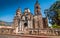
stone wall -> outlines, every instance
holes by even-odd
[[[7,28],[0,28],[0,34],[13,34],[13,29]]]

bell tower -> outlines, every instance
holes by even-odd
[[[21,16],[22,16],[21,9],[19,7],[16,11],[16,15],[14,17],[13,24],[14,32],[18,33],[18,32],[20,28],[20,24]]]
[[[39,5],[38,0],[36,0],[36,2],[34,6],[34,11],[35,15],[34,16],[34,28],[41,28],[42,30],[43,26],[43,22],[42,15],[40,9],[41,11],[40,7],[40,3]]]
[[[41,14],[40,9],[40,3],[39,5],[38,0],[36,0],[35,6],[34,7],[34,11],[35,15],[40,15]]]

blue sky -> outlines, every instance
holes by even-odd
[[[24,12],[24,8],[28,8],[32,11],[30,12],[34,14],[34,5],[36,1],[37,0],[0,0],[0,20],[8,22],[12,22],[14,18],[17,8],[20,7],[22,11],[23,12]],[[44,10],[49,8],[55,1],[56,3],[56,0],[38,0],[40,4],[42,16],[45,17],[44,12]]]

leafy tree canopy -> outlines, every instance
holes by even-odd
[[[45,12],[44,12],[47,17],[48,17],[49,21],[49,23],[53,24],[51,25],[56,25],[55,24],[59,26],[60,26],[60,1],[56,1],[49,9],[45,9]],[[54,26],[54,27],[55,27],[56,26]]]

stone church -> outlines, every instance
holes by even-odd
[[[40,10],[41,10],[40,5],[37,0],[34,6],[34,15],[31,13],[29,8],[25,8],[24,13],[22,13],[20,8],[19,7],[16,11],[16,14],[14,18],[13,24],[14,32],[17,33],[21,34],[19,33],[23,34],[28,33],[26,34],[31,33],[35,30],[38,30],[36,31],[37,33],[39,29],[49,28],[48,27],[48,21],[47,17],[45,18],[43,18]]]
[[[49,28],[48,25],[48,18],[47,17],[45,18],[46,17],[43,18],[40,10],[41,10],[40,5],[37,0],[34,6],[34,15],[31,13],[29,8],[25,8],[24,12],[22,13],[20,8],[19,7],[16,11],[16,15],[14,17],[13,24],[10,26],[0,26],[0,34],[10,34],[13,35],[11,34],[17,35],[15,34],[20,35],[20,34],[27,35],[49,35],[47,36],[52,35],[60,35],[60,29],[56,28]],[[0,23],[5,24],[3,22]]]

